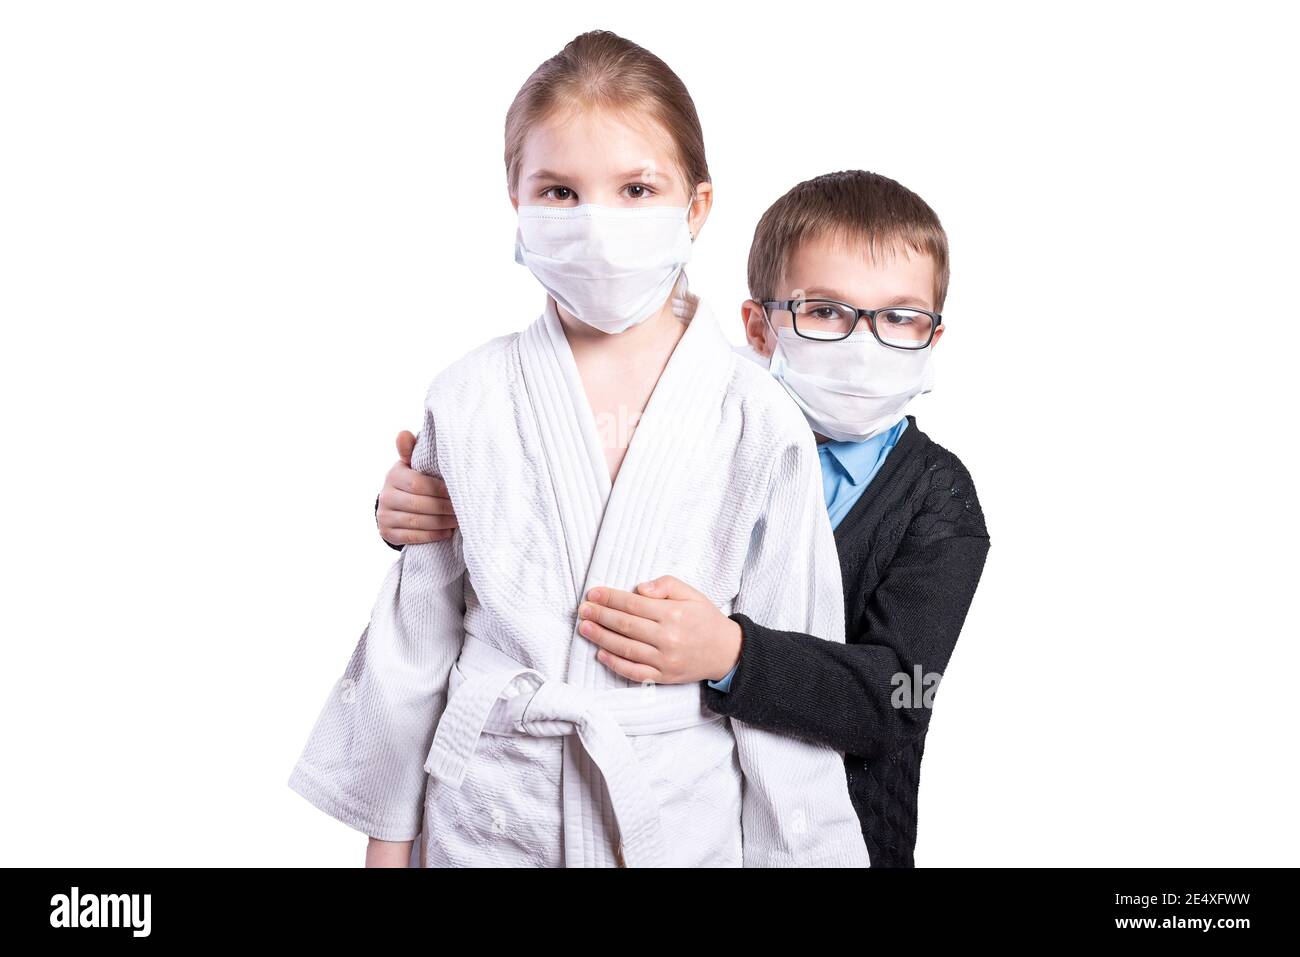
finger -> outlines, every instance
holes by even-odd
[[[388,474],[387,483],[396,489],[413,494],[448,499],[447,487],[441,478],[425,474],[399,463],[394,465]]]
[[[666,610],[662,602],[625,591],[598,585],[587,593],[588,600],[601,606],[611,608],[636,617],[653,622],[658,622]]]
[[[406,465],[410,464],[414,448],[416,444],[416,436],[409,431],[403,431],[398,434],[396,441],[397,449],[400,458]]]
[[[424,544],[444,540],[453,534],[453,530],[433,530],[435,531],[401,528],[380,528],[381,534],[385,541],[395,545],[413,545]]]
[[[621,658],[644,665],[657,666],[659,661],[658,650],[647,644],[624,636],[592,621],[583,621],[578,628],[580,634],[601,648]]]
[[[449,499],[425,495],[418,495],[386,486],[380,493],[380,507],[395,512],[403,512],[430,515],[449,516],[454,522],[454,510]]]
[[[385,508],[381,506],[376,515],[377,522],[382,532],[393,530],[411,530],[428,531],[449,530],[457,527],[454,516],[398,511]]]
[[[607,651],[602,650],[597,653],[598,660],[607,667],[616,673],[632,681],[639,683],[649,682],[658,684],[658,670],[650,666],[630,661],[614,655]]]
[[[579,608],[579,617],[596,622],[605,627],[626,637],[657,646],[658,626],[656,622],[620,611],[592,602],[582,602]]]
[[[705,595],[684,582],[670,575],[665,575],[637,586],[637,592],[648,597],[661,599],[710,601]]]

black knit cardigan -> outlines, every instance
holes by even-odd
[[[770,630],[740,614],[730,616],[741,625],[744,636],[739,666],[726,693],[702,684],[709,709],[748,723],[826,743],[845,754],[847,781],[873,867],[910,867],[914,865],[920,767],[933,701],[934,675],[944,674],[983,570],[990,541],[971,477],[957,457],[931,440],[908,415],[909,425],[861,496],[835,530],[845,597],[845,645],[804,634]]]

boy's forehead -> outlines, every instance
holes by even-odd
[[[785,293],[841,299],[864,308],[875,308],[885,300],[908,298],[925,307],[932,307],[936,270],[932,256],[900,244],[891,244],[874,247],[864,239],[815,236],[804,239],[792,252],[787,262],[782,283]]]

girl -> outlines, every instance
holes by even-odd
[[[424,865],[643,866],[866,866],[868,860],[836,750],[720,717],[703,707],[699,685],[639,685],[606,669],[577,630],[579,601],[594,583],[629,588],[669,562],[725,612],[744,612],[776,627],[844,640],[838,560],[821,496],[817,452],[802,417],[764,370],[733,353],[706,305],[687,291],[683,268],[711,207],[712,193],[698,117],[684,85],[658,57],[611,33],[580,35],[532,74],[507,112],[505,154],[509,194],[519,216],[515,255],[549,292],[542,315],[522,333],[493,339],[437,376],[430,385],[412,465],[443,482],[456,504],[459,530],[443,540],[405,548],[392,568],[342,680],[326,702],[289,783],[322,810],[369,835],[368,865],[404,865],[419,834]]]

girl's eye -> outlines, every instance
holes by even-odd
[[[543,191],[543,197],[547,197],[562,201],[572,198],[574,194],[570,188],[561,186],[554,186]]]
[[[631,184],[624,188],[630,199],[640,199],[653,195],[653,191],[649,187],[644,184]]]

